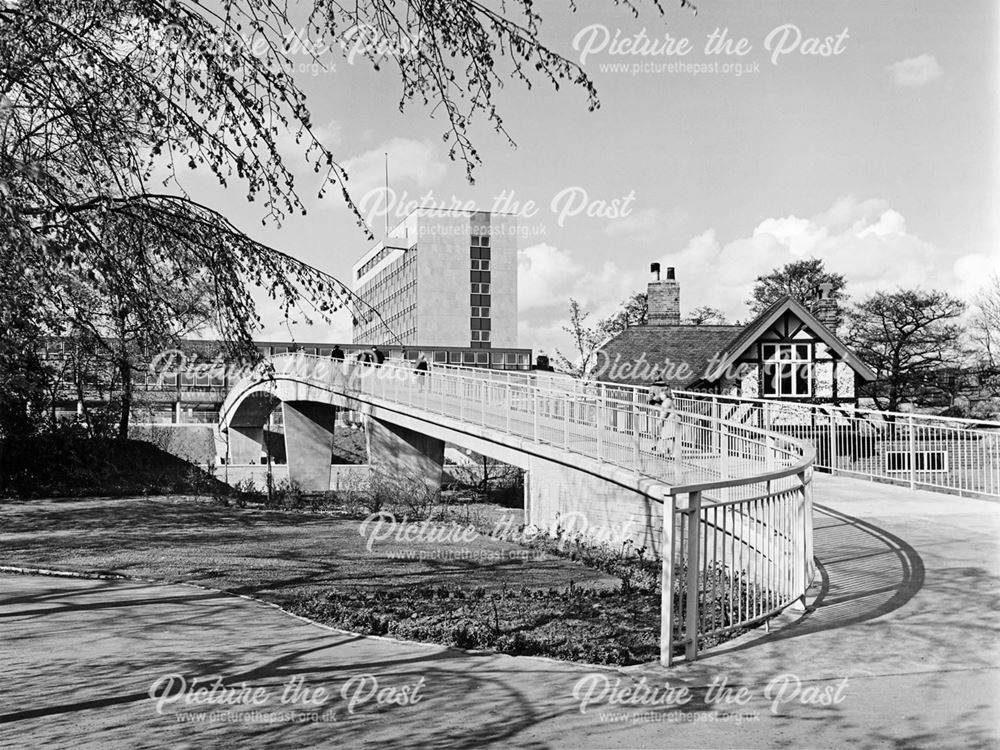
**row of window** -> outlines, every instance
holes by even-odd
[[[385,246],[370,259],[360,266],[355,277],[359,279],[361,278],[367,273],[376,265],[394,251],[402,248],[398,248],[389,246]]]
[[[490,248],[490,237],[487,235],[472,235],[470,239],[470,244],[472,248]]]

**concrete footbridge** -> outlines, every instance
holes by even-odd
[[[708,590],[710,570],[746,571],[771,594],[732,601],[726,623],[686,622],[702,636],[736,622],[751,622],[802,598],[812,576],[811,480],[813,448],[787,436],[724,420],[709,401],[690,396],[676,398],[669,415],[649,404],[646,388],[537,377],[529,372],[441,366],[420,373],[406,360],[387,360],[382,365],[296,353],[274,356],[232,388],[220,411],[220,428],[227,437],[227,463],[238,465],[259,457],[267,418],[277,407],[282,409],[289,478],[306,491],[329,491],[334,430],[339,410],[348,410],[364,420],[371,468],[389,477],[417,480],[440,488],[446,442],[525,469],[525,524],[543,529],[569,528],[579,534],[657,551],[664,561],[665,582],[684,569],[689,590]],[[681,641],[696,652],[698,639],[684,638],[665,596],[665,643]],[[659,441],[666,420],[674,440]],[[668,446],[668,456],[655,452]]]

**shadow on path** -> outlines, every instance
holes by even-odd
[[[898,609],[911,600],[924,585],[925,571],[923,560],[913,547],[900,538],[868,522],[818,504],[814,508],[814,553],[817,564],[817,577],[812,590],[818,589],[806,614],[797,621],[761,637],[706,653],[705,657],[735,652],[772,642],[818,632],[842,628],[876,618]]]

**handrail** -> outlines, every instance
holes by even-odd
[[[687,492],[723,489],[781,479],[795,474],[810,466],[816,451],[805,442],[780,433],[744,424],[723,422],[743,444],[771,450],[779,457],[797,460],[793,466],[769,469],[740,476],[690,483],[678,482],[665,467],[661,475],[646,473],[632,463],[620,463],[612,458],[602,458],[605,462],[665,484],[672,489],[666,494],[673,496]],[[580,395],[573,391],[559,390],[548,384],[536,384],[526,371],[504,371],[437,363],[429,365],[428,375],[460,383],[511,385],[530,397],[535,394],[544,399],[571,399]],[[379,378],[379,373],[415,374],[410,360],[387,359],[381,364],[335,360],[328,357],[300,352],[290,352],[272,356],[273,377],[299,377],[308,381],[311,375],[299,373],[280,364],[308,361],[333,365],[350,366],[352,373],[366,373]],[[647,403],[637,403],[636,395],[647,393],[641,386],[612,384],[593,381],[585,385],[598,391],[593,396],[605,404],[620,405],[655,421],[659,414]],[[272,375],[264,364],[247,378],[248,382],[235,398],[228,398],[220,410],[220,422],[226,423],[230,406],[259,382],[268,380]],[[681,409],[675,400],[674,412],[681,418],[680,427],[685,425],[684,419],[711,422],[713,417]],[[617,398],[608,394],[608,390],[633,394],[631,398]],[[594,425],[599,431],[608,429],[607,425]],[[568,451],[590,456],[567,446]],[[676,396],[688,396],[683,392],[675,392]]]
[[[1000,429],[1000,422],[991,420],[943,416],[913,412],[903,412],[865,408],[847,404],[824,404],[801,401],[767,399],[690,391],[674,391],[674,395],[700,399],[713,398],[734,403],[752,403],[764,405],[809,409],[818,408],[839,411],[852,416],[863,414],[884,417],[922,419],[936,421],[962,423],[968,425],[965,429]]]
[[[759,478],[749,477],[741,477],[729,479],[672,486],[668,494],[672,496],[694,492],[703,492],[718,489],[723,489],[777,480],[799,474],[811,468],[815,455],[815,449],[807,447],[806,455],[794,465],[780,470],[772,470]]]
[[[636,386],[570,381],[566,385],[581,385],[586,393],[538,382],[521,371],[500,371],[449,365],[431,365],[426,373],[415,371],[410,360],[387,360],[379,365],[297,352],[278,355],[232,390],[220,410],[219,421],[225,428],[234,406],[261,384],[284,378],[373,403],[417,409],[493,429],[539,445],[549,445],[628,472],[653,483],[641,491],[650,499],[662,504],[661,662],[670,665],[674,645],[683,644],[689,660],[695,658],[703,637],[755,623],[803,598],[813,575],[811,481],[816,452],[811,443],[771,430],[725,420],[714,408],[710,415],[685,407],[685,402],[702,403],[702,394],[676,393],[673,410],[673,454],[669,459],[642,448],[641,440],[664,435],[660,410],[639,397],[646,390]],[[687,584],[684,637],[674,633],[674,584],[683,569]],[[685,482],[677,473],[683,468],[721,477]],[[729,586],[718,587],[711,575],[731,575]],[[731,497],[736,488],[748,490],[749,497]],[[681,493],[689,497],[685,507],[676,502]],[[722,489],[718,499],[702,494]],[[766,485],[764,494],[754,490],[754,485]],[[728,608],[726,619],[719,616],[720,607]]]

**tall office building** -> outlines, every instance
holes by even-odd
[[[517,225],[515,216],[485,212],[416,209],[352,266],[353,290],[362,299],[352,333],[354,342],[384,345],[468,347],[488,349],[517,347]],[[370,313],[376,309],[381,317]]]

